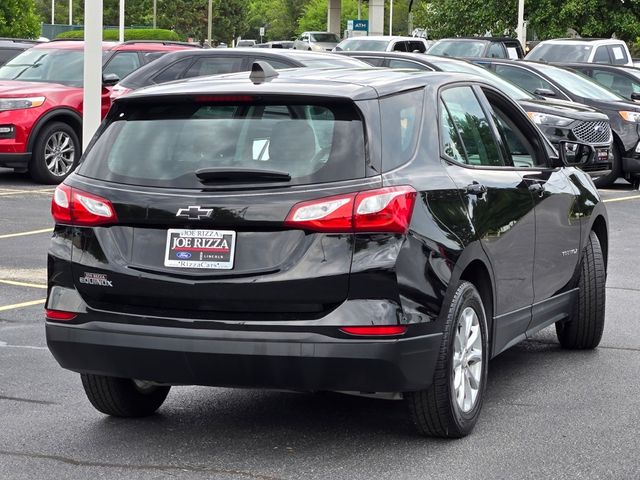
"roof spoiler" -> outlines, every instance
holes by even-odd
[[[252,64],[251,71],[249,78],[255,84],[259,84],[264,82],[269,81],[279,76],[278,72],[267,62],[258,60]]]

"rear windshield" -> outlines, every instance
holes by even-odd
[[[364,126],[353,103],[255,103],[251,98],[245,103],[212,103],[208,96],[201,104],[198,98],[151,106],[137,105],[133,102],[124,105],[116,120],[110,123],[88,153],[78,171],[80,175],[124,184],[176,188],[205,188],[226,183],[221,179],[201,179],[195,173],[204,169],[216,169],[236,171],[235,183],[251,184],[256,181],[248,174],[246,182],[237,171],[272,171],[290,174],[290,180],[269,180],[294,184],[320,183],[360,178],[365,176]]]
[[[359,39],[356,38],[352,39],[345,40],[338,45],[339,49],[345,51],[385,51],[388,45],[389,45],[389,41],[385,40],[381,40]]]
[[[339,38],[336,34],[330,33],[311,33],[310,36],[311,40],[315,42],[326,43],[337,43],[341,40]]]
[[[552,62],[565,62],[569,61],[574,62],[587,62],[592,49],[592,45],[572,44],[544,44],[544,43],[535,47],[526,57],[527,60],[534,60]]]

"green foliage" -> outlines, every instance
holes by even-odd
[[[39,19],[36,13],[34,0],[0,0],[0,37],[29,38],[38,38],[40,29]]]
[[[328,0],[310,0],[304,8],[302,17],[298,21],[298,33],[305,31],[327,31],[327,12]],[[357,19],[357,0],[342,0],[341,28],[339,32],[343,32],[347,27],[347,21],[353,19]],[[362,18],[367,18],[368,10],[367,5],[363,3],[362,8]]]
[[[566,37],[568,29],[573,29],[584,37],[610,37],[614,35],[625,40],[634,39],[640,36],[640,2],[613,0],[568,0],[561,2],[554,0],[527,0],[525,4],[525,17],[528,21],[529,37],[535,36],[540,39]],[[433,0],[418,2],[414,8],[414,26],[428,28],[430,38],[438,38],[452,36],[482,35],[489,31],[494,35],[515,34],[517,21],[517,2],[513,0],[507,2],[500,0]]]
[[[177,41],[181,40],[180,36],[174,31],[163,29],[125,29],[125,40],[162,40]],[[56,38],[77,39],[84,39],[84,30],[75,30],[61,33]],[[103,30],[103,40],[108,41],[117,41],[119,38],[119,31],[114,29]]]

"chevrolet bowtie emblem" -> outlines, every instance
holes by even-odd
[[[199,220],[205,218],[210,218],[213,212],[212,209],[201,208],[200,206],[190,206],[187,208],[183,208],[179,209],[176,215],[178,217],[184,217],[191,220]]]

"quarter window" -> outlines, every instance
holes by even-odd
[[[384,171],[388,171],[409,161],[414,155],[418,139],[422,115],[424,93],[421,89],[386,97],[380,101],[381,107],[382,128],[384,133],[382,142],[383,154],[382,160]]]
[[[596,49],[593,60],[594,63],[600,63],[607,64],[611,63],[609,56],[609,54],[606,46],[601,46]]]
[[[465,154],[464,163],[475,166],[505,166],[493,133],[490,122],[481,106],[479,101],[471,87],[457,87],[445,90],[440,96],[446,107],[463,146]],[[449,138],[453,137],[450,131]],[[452,148],[455,143],[451,143]],[[452,159],[456,157],[450,155]]]
[[[504,50],[504,49],[501,44],[497,43],[491,43],[491,44],[489,48],[487,56],[491,58],[505,58],[506,56]]]
[[[186,71],[185,78],[209,75],[232,73],[238,72],[242,70],[243,58],[239,57],[211,57],[207,58],[200,58]]]
[[[153,78],[153,83],[161,83],[170,81],[175,80],[181,78],[184,71],[189,65],[193,59],[191,58],[186,58],[174,63],[165,69]]]
[[[119,79],[123,79],[132,72],[140,67],[140,61],[137,52],[120,52],[115,54],[113,58],[107,64],[104,69],[104,74],[116,74]]]

